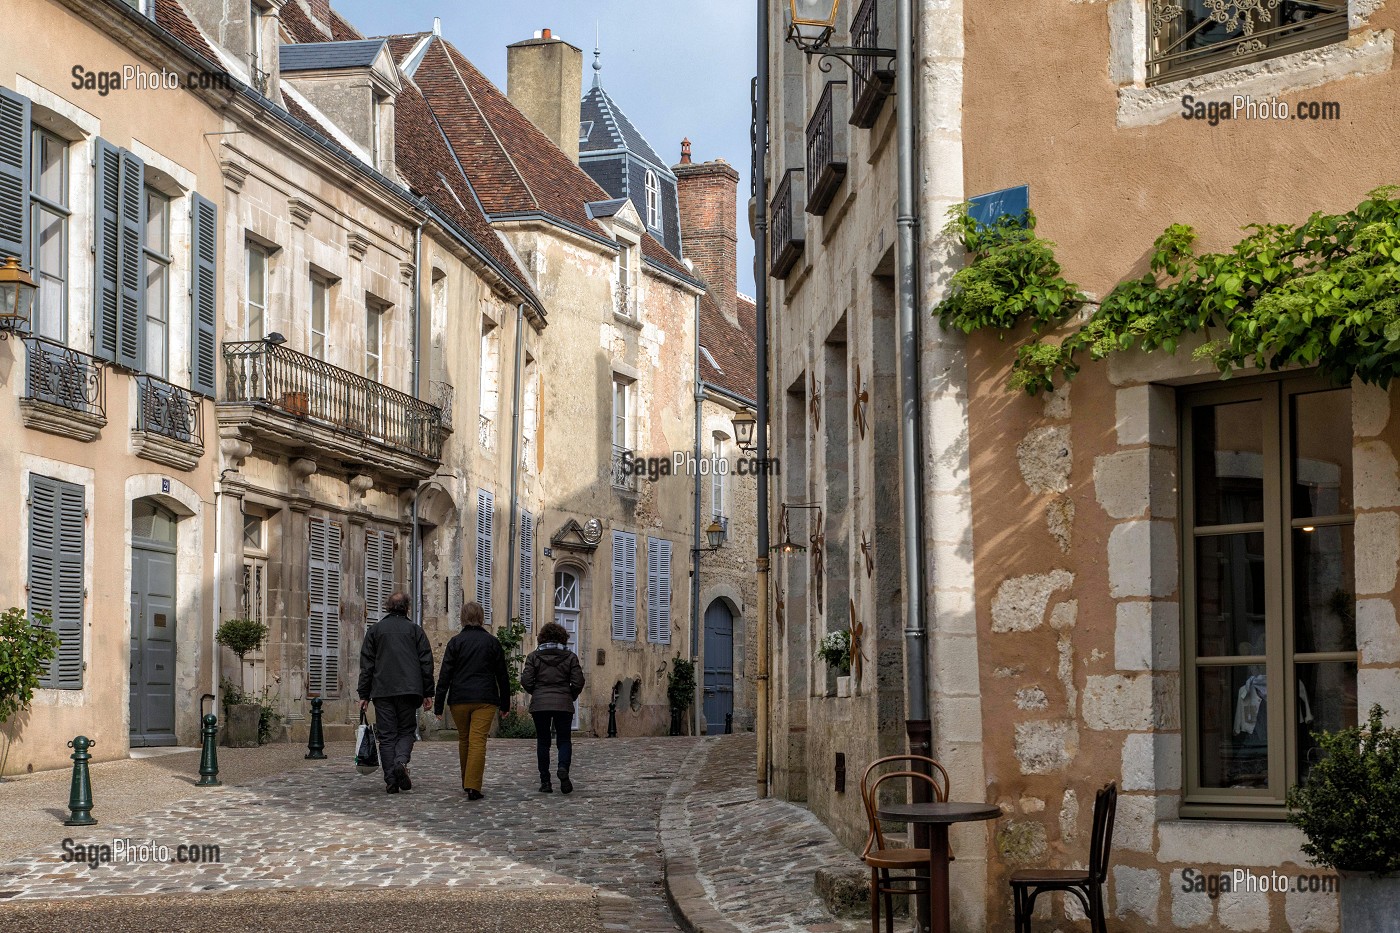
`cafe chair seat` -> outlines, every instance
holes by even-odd
[[[862,859],[870,868],[871,933],[880,933],[881,903],[883,899],[887,933],[893,933],[893,895],[911,896],[927,890],[930,883],[928,871],[931,854],[928,848],[901,848],[887,845],[877,812],[880,785],[888,780],[908,778],[915,787],[921,782],[927,784],[928,799],[946,803],[948,795],[949,780],[946,769],[928,756],[902,755],[879,759],[868,766],[861,778],[860,790],[867,817],[869,832]],[[896,762],[927,766],[927,770],[901,770],[885,773],[872,780],[872,775],[879,767]],[[891,872],[913,872],[896,875]]]
[[[900,869],[916,869],[926,867],[931,856],[929,849],[905,848],[871,850],[865,853],[864,858],[865,863],[873,868]]]
[[[1009,880],[1014,900],[1014,933],[1031,933],[1031,919],[1037,897],[1042,893],[1059,891],[1074,896],[1083,907],[1093,933],[1107,933],[1103,888],[1106,881],[1116,807],[1117,787],[1111,781],[1098,791],[1096,795],[1090,844],[1089,866],[1087,870],[1031,869],[1014,871]]]
[[[1019,870],[1012,874],[1010,882],[1014,885],[1037,884],[1083,884],[1089,880],[1089,874],[1087,870],[1028,869],[1030,870]]]

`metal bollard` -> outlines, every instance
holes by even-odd
[[[98,822],[91,814],[93,803],[88,763],[91,758],[88,749],[95,746],[95,742],[81,735],[66,744],[75,750],[71,757],[74,762],[69,801],[70,816],[64,821],[64,825],[75,826],[85,826],[94,825]]]
[[[325,745],[322,720],[323,713],[322,711],[323,701],[320,697],[316,697],[311,700],[312,714],[308,744],[308,751],[304,759],[321,760],[326,759],[324,752]]]
[[[724,734],[728,735],[733,734],[733,713],[727,713],[725,719],[725,723]]]
[[[202,752],[199,771],[200,779],[195,786],[221,786],[221,782],[218,778],[219,768],[217,757],[217,735],[218,727],[216,715],[211,712],[203,717],[201,726]]]
[[[614,737],[618,736],[616,714],[616,704],[615,700],[609,704],[609,709],[607,737]]]

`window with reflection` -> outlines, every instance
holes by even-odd
[[[1162,0],[1153,0],[1149,25],[1148,84],[1152,84],[1223,70],[1344,40],[1348,33],[1347,0]]]
[[[1280,816],[1287,787],[1302,780],[1318,758],[1312,734],[1356,724],[1356,661],[1350,392],[1303,376],[1189,391],[1182,395],[1183,447],[1184,688],[1186,704],[1186,813],[1213,817]]]

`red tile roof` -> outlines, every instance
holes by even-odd
[[[188,17],[181,5],[173,0],[163,0],[157,3],[155,20],[158,25],[171,33],[181,41],[213,62],[217,62],[218,58],[198,29]]]
[[[700,330],[701,344],[718,365],[718,369],[701,353],[700,366],[701,379],[742,398],[752,401],[756,396],[756,309],[754,303],[741,296],[738,301],[738,326],[726,318],[718,304],[707,292],[701,299],[700,316]]]

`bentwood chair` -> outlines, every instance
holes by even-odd
[[[1090,921],[1092,933],[1107,933],[1103,889],[1106,880],[1116,808],[1117,787],[1112,781],[1098,791],[1096,795],[1090,844],[1089,865],[1087,870],[1030,869],[1014,872],[1009,880],[1013,891],[1016,933],[1030,933],[1032,913],[1037,895],[1049,891],[1069,892],[1081,902]]]
[[[871,870],[870,892],[872,933],[879,933],[882,897],[886,924],[886,933],[894,933],[893,896],[897,894],[908,896],[917,894],[927,888],[930,880],[926,874],[931,852],[926,848],[893,847],[887,844],[877,812],[881,785],[890,780],[908,778],[913,786],[922,781],[929,785],[929,799],[946,803],[950,779],[942,765],[928,757],[916,755],[900,755],[878,759],[867,767],[861,778],[860,789],[869,829],[867,841],[861,857]],[[907,763],[910,769],[889,771],[871,779],[877,769],[895,763]],[[891,871],[910,871],[914,874],[891,875]],[[928,770],[917,770],[918,765],[925,765]]]

